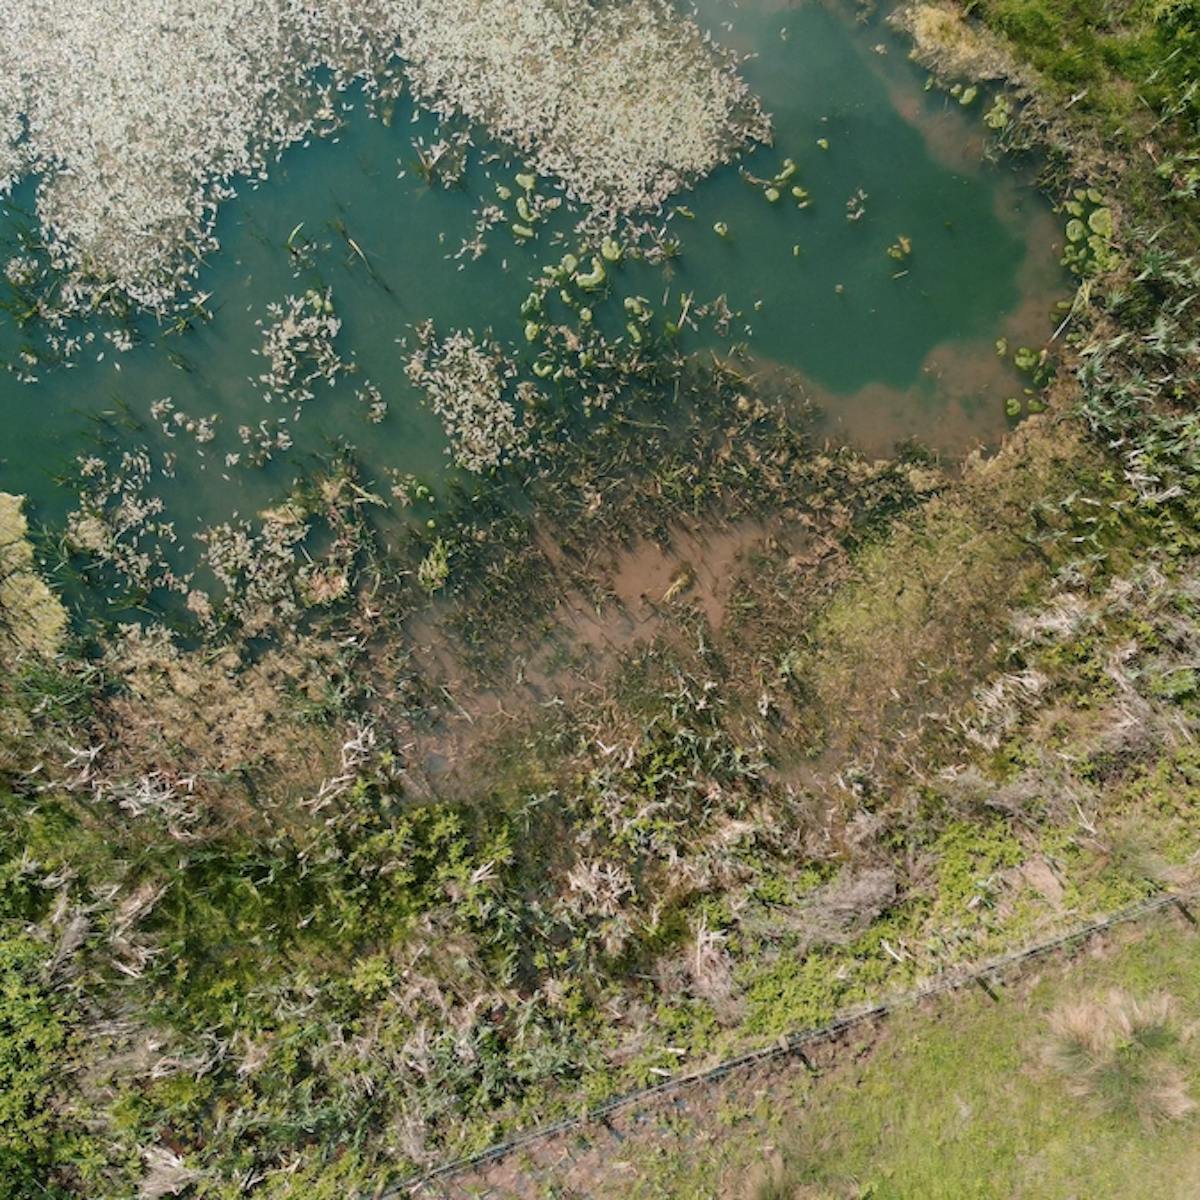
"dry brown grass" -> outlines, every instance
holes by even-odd
[[[960,10],[947,4],[927,3],[904,7],[897,10],[892,20],[908,32],[916,44],[914,55],[943,75],[978,80],[1018,77],[1019,71],[1015,61],[991,34],[968,23]]]
[[[1120,1115],[1135,1115],[1149,1125],[1181,1120],[1196,1110],[1196,1103],[1189,1093],[1184,1073],[1170,1057],[1171,1050],[1191,1033],[1181,1022],[1174,999],[1163,993],[1140,999],[1121,989],[1113,989],[1104,994],[1062,1004],[1049,1017],[1049,1038],[1044,1048],[1046,1063],[1062,1077],[1069,1094],[1095,1104],[1104,1111]]]
[[[1025,423],[992,460],[969,462],[960,485],[931,500],[895,526],[889,538],[859,557],[855,578],[837,593],[815,628],[815,709],[830,715],[829,742],[831,750],[854,754],[856,747],[877,747],[890,730],[911,726],[912,717],[963,700],[990,665],[988,648],[1005,629],[1015,598],[1046,571],[1046,561],[1029,544],[1031,497],[1054,499],[1073,486],[1092,458],[1077,428],[1069,422],[1038,418]]]
[[[51,658],[61,644],[68,623],[65,608],[37,572],[33,548],[28,538],[28,526],[23,510],[23,498],[0,491],[0,773],[16,769],[27,757],[33,728],[26,707],[15,699],[14,683],[25,669]]]
[[[28,539],[28,526],[23,511],[23,498],[0,491],[0,669],[12,669],[19,655],[32,653],[42,655],[52,654],[59,644],[66,628],[66,613],[58,599],[36,572],[32,547]]]
[[[109,786],[149,776],[168,782],[189,810],[188,822],[197,832],[230,823],[251,824],[264,818],[257,796],[270,796],[276,822],[283,806],[314,793],[322,780],[338,771],[338,731],[298,719],[298,709],[306,699],[317,702],[332,666],[330,647],[303,639],[286,640],[257,661],[246,663],[233,648],[218,654],[181,650],[165,630],[127,626],[108,654],[107,665],[118,686],[117,693],[104,701],[99,712],[98,737],[105,748],[98,760],[99,778]]]

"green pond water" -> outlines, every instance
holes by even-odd
[[[857,24],[841,8],[702,0],[697,15],[721,43],[752,56],[744,73],[774,119],[775,144],[750,154],[742,163],[753,175],[771,177],[790,156],[812,203],[801,211],[787,193],[773,205],[731,165],[675,199],[695,216],[664,213],[681,253],[660,267],[630,261],[610,271],[614,292],[596,317],[621,327],[621,297],[641,294],[666,316],[691,292],[697,304],[723,294],[736,314],[723,338],[707,327],[684,336],[685,348],[723,352],[744,341],[758,371],[799,383],[820,403],[829,435],[879,453],[912,436],[953,455],[997,440],[1005,428],[1003,401],[1025,382],[992,348],[997,337],[1035,346],[1048,336],[1052,303],[1065,292],[1053,217],[1030,185],[1011,168],[981,164],[983,97],[968,108],[932,89],[883,26]],[[411,472],[436,486],[449,468],[440,424],[404,379],[405,337],[426,317],[444,334],[454,329],[488,330],[528,366],[532,359],[518,309],[533,276],[572,247],[577,212],[564,207],[523,247],[503,225],[487,234],[488,252],[476,262],[451,257],[472,231],[475,210],[522,167],[478,146],[461,189],[430,187],[414,172],[413,136],[436,139],[435,123],[402,100],[389,125],[369,116],[360,102],[338,137],[289,149],[260,185],[243,184],[219,214],[220,248],[199,275],[213,318],[173,335],[142,319],[136,348],[119,354],[98,339],[69,364],[40,368],[33,384],[0,375],[0,488],[28,494],[32,517],[54,527],[73,504],[63,482],[80,453],[141,445],[176,456],[172,474],[152,481],[183,537],[202,526],[275,503],[296,474],[337,443],[353,443],[368,477],[383,486],[388,470]],[[256,354],[267,304],[310,287],[330,287],[343,326],[336,345],[358,372],[318,391],[287,428],[294,445],[262,467],[226,465],[226,454],[245,451],[236,429],[291,416],[290,407],[267,404],[252,380],[265,368]],[[214,439],[202,445],[183,433],[168,438],[148,410],[165,396],[192,418],[216,416]],[[389,409],[382,423],[370,423],[356,391],[366,379],[378,387]],[[31,182],[14,198],[0,232],[9,241],[33,195]],[[0,354],[10,362],[27,335],[3,319]],[[286,240],[299,224],[311,252],[299,270]],[[846,202],[860,190],[866,194],[862,219],[847,221]],[[901,263],[886,254],[902,235],[913,249]]]

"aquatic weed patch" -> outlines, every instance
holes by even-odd
[[[443,421],[455,465],[477,473],[530,455],[528,428],[533,413],[522,423],[514,400],[528,410],[538,401],[537,387],[529,380],[509,388],[518,371],[494,341],[475,339],[470,332],[455,332],[442,339],[437,339],[430,321],[416,330],[417,344],[405,367],[409,379],[424,392],[429,404]]]
[[[659,207],[670,194],[697,180],[744,145],[769,138],[769,124],[728,58],[694,22],[658,0],[593,5],[577,1],[512,5],[456,0],[449,4],[415,4],[401,36],[401,47],[416,94],[439,111],[463,113],[528,155],[541,174],[560,179],[573,198],[618,214]]]
[[[0,185],[6,192],[25,176],[38,175],[37,214],[46,261],[62,279],[54,303],[58,317],[110,301],[114,291],[159,312],[169,310],[202,256],[213,249],[216,206],[234,193],[236,178],[262,178],[282,148],[338,127],[348,84],[357,81],[386,106],[409,80],[421,101],[446,115],[461,114],[527,155],[539,170],[559,178],[574,197],[616,214],[655,206],[750,142],[767,136],[768,126],[729,58],[660,0],[621,3],[437,4],[414,0],[364,6],[333,0],[311,5],[291,0],[249,5],[233,0],[177,7],[166,20],[157,0],[89,4],[7,4],[3,10]]]

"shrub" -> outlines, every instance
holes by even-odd
[[[54,1104],[55,1083],[62,1071],[67,1053],[68,1030],[63,1003],[46,982],[46,948],[25,934],[0,937],[0,1200],[27,1195],[48,1195],[49,1175],[59,1131]]]

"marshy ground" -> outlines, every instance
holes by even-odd
[[[170,280],[167,324],[129,304],[119,237],[105,271],[81,281],[93,194],[68,223],[38,230],[71,190],[68,169],[14,197],[0,514],[0,1195],[369,1195],[513,1131],[734,1053],[1140,899],[1197,885],[1199,674],[1194,18],[1178,6],[1111,18],[1082,4],[919,5],[890,14],[712,2],[677,24],[658,5],[504,7],[497,31],[468,38],[490,6],[323,8],[311,39],[267,48],[276,79],[363,81],[362,54],[421,35],[407,71],[420,106],[474,116],[484,128],[414,109],[389,56],[371,118],[358,85],[322,93],[257,150],[222,126],[179,195],[209,261]],[[1142,1180],[1184,1196],[1194,1177],[1194,933],[1163,926],[1101,958],[1014,984],[1005,997],[907,1017],[838,1056],[825,1080],[755,1079],[619,1134],[564,1165],[512,1158],[479,1183],[508,1194],[723,1195],[1136,1194]],[[543,101],[599,29],[581,97],[612,86],[647,128],[590,128],[587,156],[535,105],[511,128],[524,89]],[[51,7],[13,15],[21,63],[2,115],[39,108],[32,62],[78,50],[49,44]],[[621,91],[668,61],[688,68],[670,103],[708,97],[664,161],[656,87]],[[208,225],[203,199],[229,152],[244,167],[306,137]],[[47,170],[87,122],[66,108],[18,145],[12,171]],[[496,58],[550,31],[573,46],[543,71],[498,75]],[[135,41],[98,6],[84,26],[121,82]],[[661,214],[619,199],[665,187],[674,197]],[[218,36],[234,8],[217,5],[202,32]],[[776,142],[750,153],[771,111]],[[369,39],[343,36],[367,11]]]

